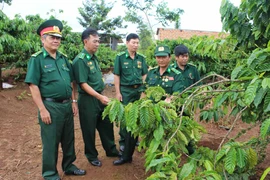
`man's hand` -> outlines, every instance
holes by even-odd
[[[50,114],[45,107],[44,109],[42,109],[40,110],[40,114],[42,122],[44,122],[46,124],[51,124],[52,123],[51,120]]]
[[[101,94],[98,100],[103,104],[105,105],[109,105],[108,104],[110,101],[111,100],[107,97],[102,95]]]
[[[76,102],[72,102],[72,108],[73,114],[75,117],[78,113],[78,109],[77,104]]]
[[[116,93],[116,99],[117,99],[122,102],[122,97],[121,93]]]

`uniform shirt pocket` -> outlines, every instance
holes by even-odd
[[[57,81],[59,76],[59,74],[57,72],[56,68],[52,67],[50,68],[46,68],[44,69],[43,78],[42,78],[44,82],[48,82]]]

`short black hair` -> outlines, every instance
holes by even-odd
[[[138,35],[134,33],[131,33],[127,35],[126,40],[126,41],[130,41],[132,39],[139,39],[139,36]]]
[[[180,54],[181,55],[188,54],[189,52],[188,48],[184,45],[182,44],[177,46],[176,46],[174,50],[174,53],[177,58]]]
[[[86,29],[82,32],[81,40],[82,38],[82,42],[86,39],[88,39],[90,35],[94,36],[98,35],[98,34],[97,30],[90,27]]]

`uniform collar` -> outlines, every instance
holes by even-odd
[[[50,56],[50,55],[44,47],[43,46],[41,50],[44,58],[48,56]],[[56,53],[56,60],[58,56],[59,57],[61,54],[61,52],[60,54],[57,50]]]
[[[125,58],[130,57],[130,55],[127,49],[125,52],[125,57],[127,57]],[[136,51],[134,58],[135,60],[137,57],[137,53]]]
[[[87,58],[87,60],[93,59],[91,58],[96,56],[94,55],[96,54],[91,55],[86,49],[83,49],[82,53],[84,53],[86,58]]]
[[[164,73],[168,72],[169,74],[171,72],[171,68],[170,65],[169,65]],[[157,74],[159,74],[160,70],[159,72],[160,68],[161,67],[158,67],[153,71]]]
[[[191,65],[187,64],[186,65],[184,68],[184,70],[182,70],[178,65],[176,61],[174,65],[175,67],[176,68],[177,68],[182,71],[184,71]]]

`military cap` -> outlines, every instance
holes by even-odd
[[[48,20],[42,23],[37,30],[37,34],[41,36],[42,36],[46,34],[59,37],[62,37],[62,33],[61,32],[63,28],[63,25],[61,21],[56,19],[52,19]]]
[[[181,44],[181,45],[176,46],[174,50],[175,57],[176,55],[178,57],[180,55],[188,54],[189,52],[188,48],[184,45]]]
[[[155,56],[166,56],[170,55],[170,48],[166,45],[158,45],[155,50],[154,53]]]

